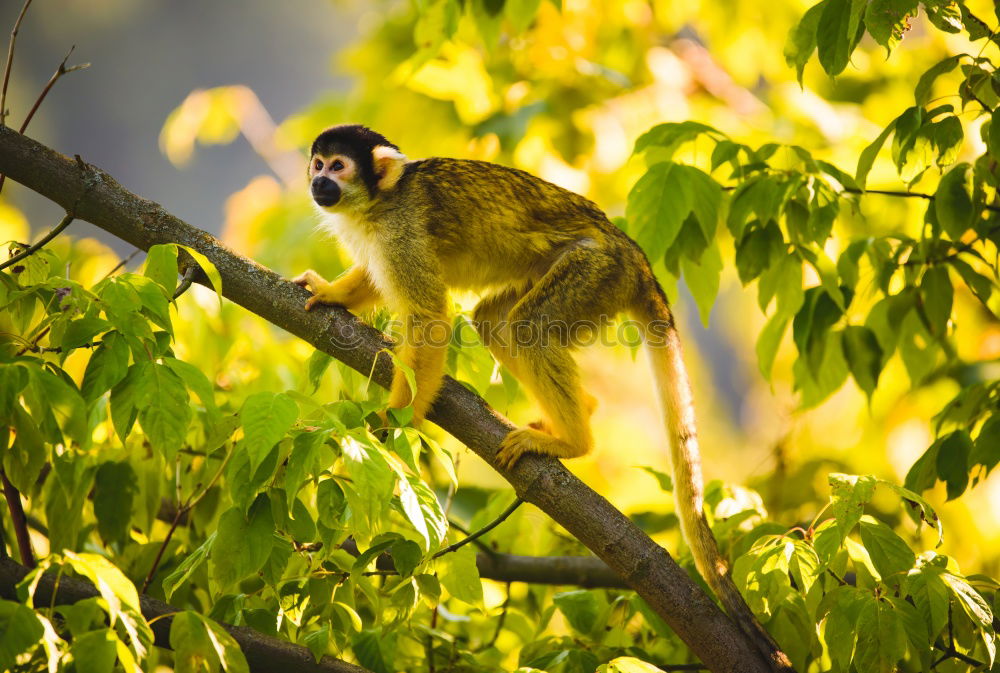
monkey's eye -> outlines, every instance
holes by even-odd
[[[314,166],[315,170],[319,171],[322,170],[323,166],[323,161],[320,159],[316,159]]]
[[[343,162],[339,158],[333,162],[331,167],[333,171],[338,171],[342,170],[345,166]]]

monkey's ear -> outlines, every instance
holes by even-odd
[[[372,155],[375,173],[378,178],[377,185],[380,191],[385,191],[394,187],[402,175],[407,157],[396,149],[385,145],[379,145],[373,149]]]

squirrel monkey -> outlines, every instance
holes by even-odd
[[[382,135],[360,125],[339,125],[323,131],[312,144],[308,172],[313,200],[325,216],[325,224],[347,247],[356,265],[330,283],[310,269],[293,280],[313,293],[304,308],[333,303],[355,312],[381,301],[406,321],[398,357],[415,372],[415,395],[398,367],[390,389],[389,406],[396,408],[412,404],[416,423],[425,417],[442,383],[449,335],[447,288],[475,290],[485,293],[472,318],[490,351],[531,391],[544,412],[543,421],[511,431],[503,440],[496,460],[509,470],[525,452],[569,458],[588,454],[593,443],[588,421],[594,399],[583,391],[568,342],[556,343],[538,331],[552,325],[576,329],[597,324],[598,318],[625,312],[641,323],[670,440],[678,516],[698,569],[743,629],[756,622],[740,595],[719,552],[703,512],[703,489],[691,391],[669,305],[643,251],[591,201],[525,172],[482,161],[436,158],[410,160]]]

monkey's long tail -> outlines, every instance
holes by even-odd
[[[762,653],[776,671],[793,671],[790,661],[752,613],[732,579],[727,563],[722,557],[705,516],[703,506],[703,485],[692,392],[672,314],[658,284],[652,292],[647,293],[639,314],[646,325],[644,336],[669,439],[677,513],[683,536],[691,548],[695,564],[699,572],[715,593],[728,613]]]

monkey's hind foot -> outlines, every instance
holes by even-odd
[[[530,427],[514,429],[501,441],[500,449],[497,453],[497,460],[501,467],[509,470],[525,453],[533,453],[554,456],[558,458],[568,458],[581,456],[588,452],[585,448],[578,448],[567,442],[544,432]]]

